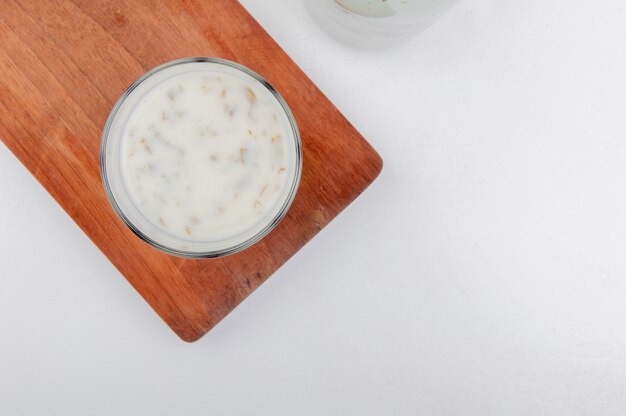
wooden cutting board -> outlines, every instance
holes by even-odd
[[[236,0],[107,1],[71,0],[1,0],[0,5],[0,138],[40,182],[162,318],[183,340],[193,341],[202,336],[252,292],[364,190],[377,176],[383,166],[380,157],[339,112]],[[101,184],[99,166],[100,135],[109,111],[129,84],[149,69],[169,60],[190,56],[215,56],[239,62],[262,75],[280,91],[292,109],[301,131],[304,157],[302,181],[296,199],[284,220],[261,242],[238,254],[219,259],[193,260],[169,256],[145,244],[123,225],[110,206]]]

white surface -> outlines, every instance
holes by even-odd
[[[401,48],[380,52],[355,51],[326,38],[310,20],[301,3],[293,0],[244,0],[244,4],[380,152],[387,163],[379,180],[335,221],[203,339],[192,345],[179,341],[4,146],[0,148],[0,415],[481,415],[622,415],[626,410],[626,143],[626,6],[623,1],[468,0],[426,32]]]

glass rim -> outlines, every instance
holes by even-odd
[[[273,230],[284,217],[295,198],[300,182],[302,170],[302,145],[299,130],[294,116],[287,103],[277,90],[262,76],[241,64],[221,58],[197,56],[177,59],[163,63],[147,71],[132,83],[124,92],[113,106],[105,123],[101,137],[100,152],[100,164],[101,178],[107,198],[118,216],[129,229],[142,240],[157,249],[168,254],[184,258],[213,258],[225,256],[239,252],[257,243]],[[210,63],[226,66],[240,71],[250,76],[267,89],[278,102],[286,115],[290,125],[295,147],[295,170],[288,194],[277,214],[262,229],[247,240],[230,247],[208,251],[188,251],[166,246],[151,238],[132,222],[124,212],[117,200],[110,186],[107,169],[107,158],[106,153],[110,130],[118,112],[126,100],[136,88],[149,78],[166,69],[187,63]]]

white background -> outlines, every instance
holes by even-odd
[[[623,415],[626,411],[626,38],[626,5],[623,0],[468,0],[427,31],[397,49],[376,52],[355,50],[332,41],[311,21],[301,2],[293,0],[244,0],[245,6],[380,152],[386,162],[382,175],[360,198],[216,328],[196,344],[181,343],[8,150],[0,144],[0,415],[477,415]]]

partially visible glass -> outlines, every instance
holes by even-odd
[[[404,41],[413,34],[427,28],[441,16],[458,4],[461,0],[303,0],[315,21],[332,36],[350,44],[368,48],[374,48],[390,46]]]

